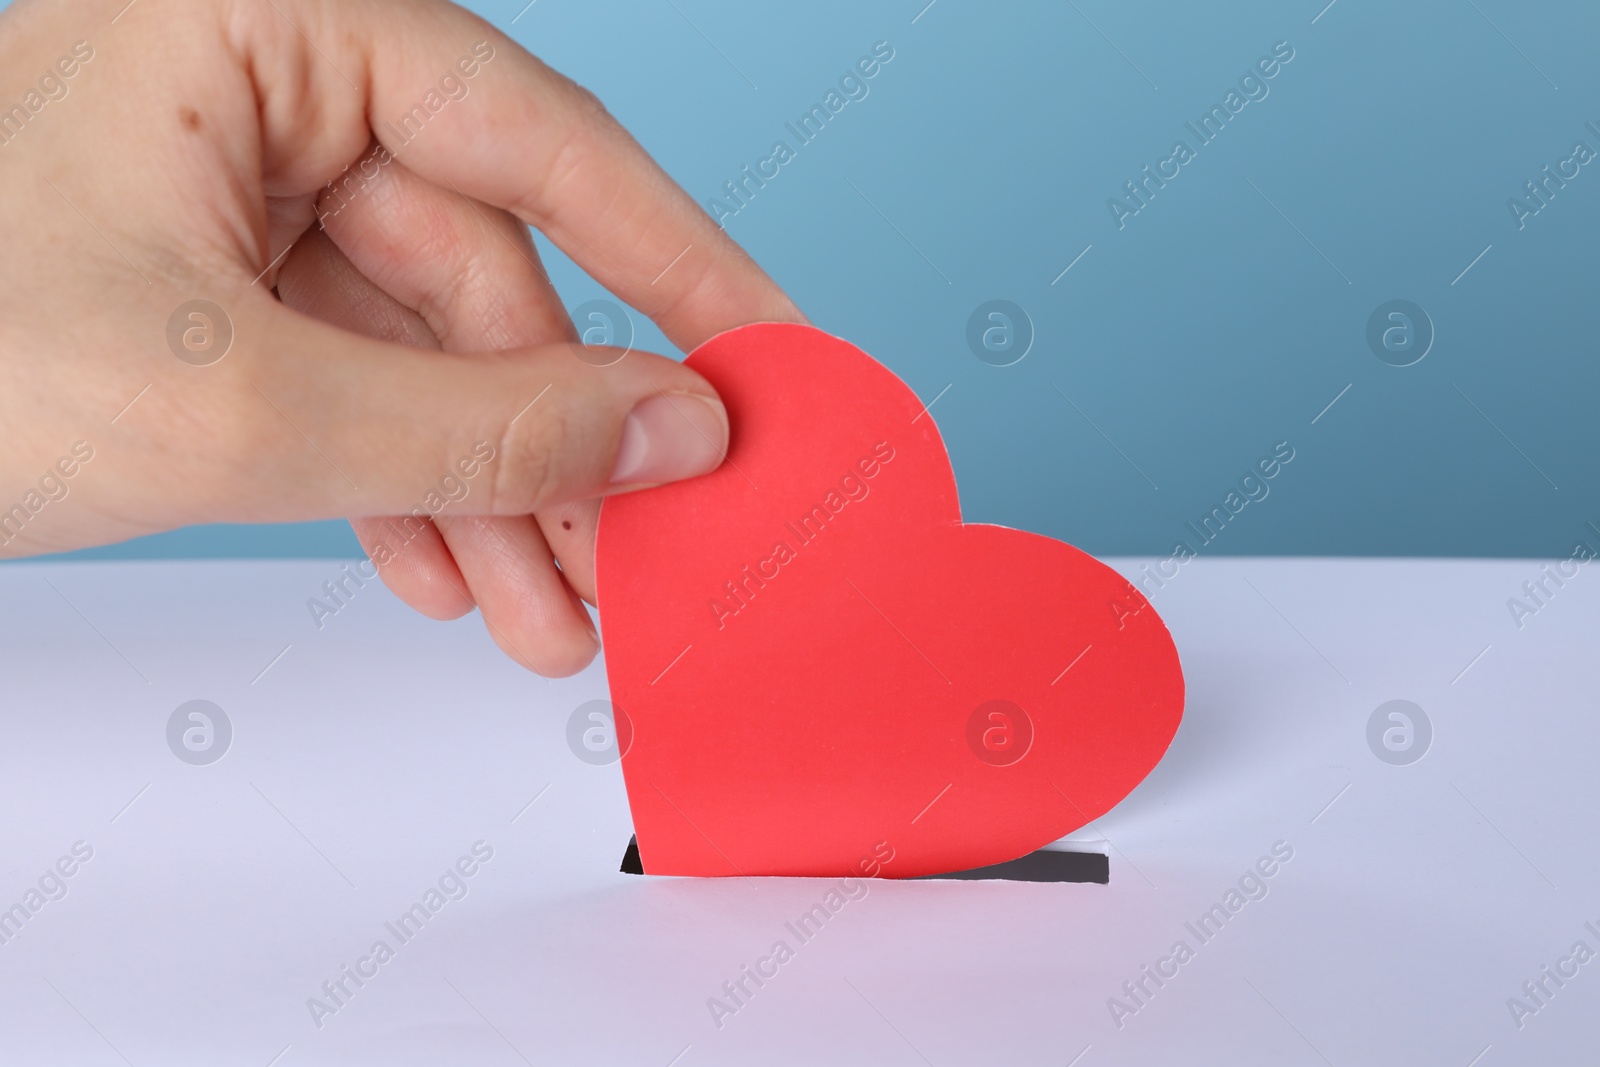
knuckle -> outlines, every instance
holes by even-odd
[[[586,86],[573,80],[571,85],[583,111],[590,120],[609,125],[613,117],[600,97]]]
[[[514,421],[502,435],[491,508],[494,514],[527,514],[541,509],[558,499],[561,486],[559,455],[567,436],[566,418],[559,405],[550,404],[547,410],[537,413],[530,411]]]
[[[629,144],[632,140],[595,93],[564,75],[552,71],[556,88],[555,96],[564,105],[555,109],[558,117],[549,130],[548,148],[541,167],[540,178],[515,206],[518,214],[541,225],[549,222],[549,205],[560,201],[569,189],[576,187],[597,201],[605,200],[593,187],[598,180],[609,186],[617,184],[607,153],[621,144]]]
[[[584,118],[591,121],[608,122],[612,121],[612,117],[599,96],[587,87],[567,75],[548,67],[544,68],[559,86],[572,96],[575,111]]]

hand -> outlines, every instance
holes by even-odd
[[[686,351],[720,331],[755,320],[802,321],[797,309],[585,91],[544,66],[482,20],[438,0],[140,0],[19,2],[0,16],[0,62],[11,97],[0,99],[0,226],[8,248],[0,272],[0,556],[62,551],[196,523],[294,521],[348,515],[389,586],[425,614],[451,618],[478,604],[499,645],[530,668],[554,675],[582,669],[598,646],[578,596],[593,600],[593,534],[600,496],[701,474],[717,466],[727,446],[727,417],[709,384],[676,361],[634,351],[605,368],[575,338],[523,225],[532,225]]]

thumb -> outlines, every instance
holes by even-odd
[[[491,353],[450,354],[377,341],[330,327],[275,304],[263,311],[260,329],[238,331],[272,340],[254,351],[240,345],[234,392],[246,412],[250,432],[238,436],[248,453],[229,466],[254,473],[231,484],[219,508],[225,518],[282,521],[343,516],[469,514],[527,514],[553,505],[690,478],[716,469],[726,454],[729,436],[727,412],[710,383],[692,370],[664,356],[568,343]]]

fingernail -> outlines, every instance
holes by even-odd
[[[664,483],[693,477],[716,469],[724,456],[728,438],[728,424],[724,407],[717,399],[693,394],[657,395],[638,402],[625,420],[611,481],[615,485]]]

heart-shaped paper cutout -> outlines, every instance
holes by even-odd
[[[997,526],[963,525],[949,459],[933,420],[911,390],[884,366],[841,339],[798,324],[760,324],[729,331],[698,347],[686,362],[716,386],[728,409],[733,435],[726,463],[708,477],[606,500],[597,536],[598,589],[612,699],[632,726],[623,768],[644,871],[664,875],[916,876],[962,870],[1018,858],[1102,815],[1130,792],[1161,759],[1182,718],[1183,678],[1171,636],[1147,600],[1120,574],[1066,543]]]

